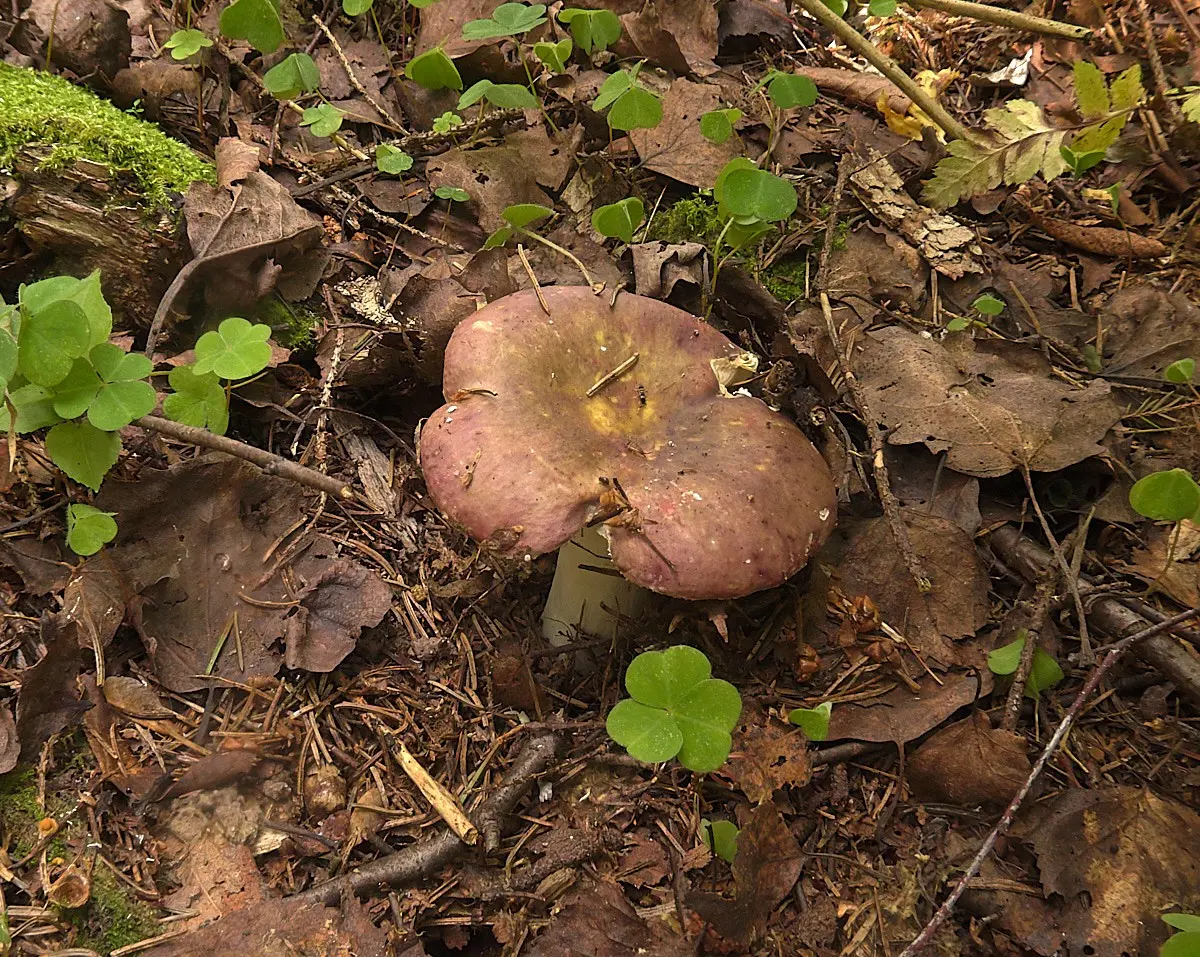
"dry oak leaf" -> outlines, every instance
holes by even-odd
[[[1200,908],[1200,814],[1182,804],[1136,787],[1120,786],[1090,790],[1074,788],[1036,806],[1018,824],[1014,834],[1032,843],[1044,890],[1058,906],[1062,940],[1070,953],[1085,953],[1099,957],[1123,957],[1130,954],[1155,955],[1171,930],[1158,919],[1165,910],[1195,912]]]
[[[929,738],[913,754],[908,767],[908,780],[914,797],[919,801],[945,803],[964,807],[987,806],[1005,806],[1026,779],[1031,768],[1022,735],[992,727],[985,712],[977,712],[970,717],[949,725]]]
[[[717,72],[717,67],[713,60],[717,53],[718,15],[714,0],[647,0],[637,12],[621,15],[624,30],[642,57],[675,73],[705,76]]]
[[[553,200],[539,184],[537,158],[528,152],[528,144],[514,145],[506,140],[503,144],[470,150],[452,149],[431,160],[426,167],[430,188],[449,186],[466,191],[470,197],[470,206],[475,212],[479,224],[488,234],[505,225],[502,213],[509,205],[532,204],[553,207]]]
[[[663,100],[663,118],[657,127],[631,131],[630,136],[644,167],[691,186],[710,188],[725,165],[734,158],[743,154],[739,137],[735,134],[720,145],[713,143],[703,136],[700,129],[700,118],[706,113],[723,107],[719,87],[676,78],[671,84]]]
[[[637,957],[651,954],[655,957],[691,957],[693,949],[688,942],[674,933],[665,920],[655,917],[643,920],[630,905],[617,885],[607,882],[597,882],[571,896],[543,934],[536,939],[527,953],[529,957]]]
[[[946,467],[980,478],[997,477],[1024,466],[1033,471],[1057,471],[1103,451],[1100,441],[1122,415],[1107,383],[1097,381],[1079,389],[1055,377],[1045,358],[1025,345],[1001,341],[977,342],[958,334],[941,343],[894,326],[861,336],[853,363],[872,413],[889,431],[889,443],[899,445],[922,442],[934,453],[946,452]]]
[[[902,744],[920,737],[940,724],[957,711],[991,690],[992,678],[990,672],[982,671],[984,687],[980,689],[977,674],[950,674],[941,676],[940,683],[927,675],[918,680],[919,692],[915,694],[902,684],[898,684],[882,696],[862,702],[839,703],[832,711],[828,736],[830,740],[845,739]]]
[[[1200,357],[1200,306],[1181,293],[1171,293],[1150,285],[1132,285],[1114,294],[1100,310],[1100,322],[1104,330],[1105,373],[1161,379],[1166,367],[1178,359]]]
[[[970,535],[952,521],[907,508],[899,511],[913,549],[933,585],[932,594],[921,594],[899,551],[886,518],[866,520],[854,532],[839,564],[841,590],[848,595],[867,595],[876,603],[883,621],[906,636],[909,647],[925,658],[947,665],[956,663],[955,649],[949,640],[971,636],[988,621],[990,581]]]
[[[1147,537],[1147,547],[1135,549],[1126,568],[1147,582],[1156,584],[1157,588],[1187,608],[1200,606],[1200,526],[1184,519],[1177,527],[1159,527],[1152,530]]]

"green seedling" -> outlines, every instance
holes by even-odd
[[[506,224],[495,231],[488,237],[484,244],[483,249],[493,249],[505,245],[515,232],[525,230],[529,225],[553,215],[553,210],[539,204],[515,204],[505,208],[501,214]]]
[[[770,70],[754,87],[755,91],[766,86],[769,99],[779,109],[788,109],[813,106],[818,98],[818,91],[816,85],[810,78],[776,70]]]
[[[897,0],[871,0],[868,6],[868,12],[871,16],[878,17],[887,17],[892,15],[896,12],[898,5]]]
[[[566,71],[568,61],[572,53],[574,44],[570,38],[565,38],[557,42],[540,41],[533,44],[533,54],[553,73],[562,73]]]
[[[200,31],[195,29],[186,29],[174,32],[163,45],[165,49],[170,50],[172,58],[176,60],[184,60],[196,54],[202,49],[212,47],[213,41]]]
[[[271,330],[265,324],[252,324],[244,318],[235,317],[223,320],[217,330],[204,333],[196,343],[193,370],[198,376],[212,372],[225,379],[242,379],[256,374],[266,368],[271,358],[271,348],[268,342]]]
[[[463,118],[450,110],[442,114],[433,121],[432,129],[433,133],[444,134],[448,133],[452,130],[463,125]]]
[[[798,200],[795,188],[790,182],[765,170],[754,168],[739,168],[731,171],[722,183],[721,205],[734,217],[750,217],[769,223],[786,220],[796,209]]]
[[[825,701],[813,709],[798,708],[789,712],[788,719],[790,723],[801,728],[810,741],[819,742],[828,740],[832,706],[832,702]]]
[[[733,134],[735,124],[744,116],[743,111],[733,108],[709,111],[700,117],[700,128],[702,135],[712,143],[719,145],[727,141]]]
[[[594,229],[603,236],[610,238],[616,238],[626,243],[632,243],[635,232],[645,219],[645,209],[643,201],[636,197],[628,197],[615,203],[598,207],[593,213],[591,221]]]
[[[163,399],[163,414],[168,419],[198,428],[204,428],[218,435],[226,434],[229,421],[228,396],[219,376],[214,372],[197,374],[193,366],[183,365],[171,370],[167,379],[173,391]]]
[[[847,0],[822,0],[823,3],[839,17],[844,17],[848,8],[848,4]]]
[[[740,831],[736,825],[726,820],[717,820],[701,819],[700,834],[703,841],[710,851],[730,864],[734,863]]]
[[[1080,176],[1085,172],[1096,166],[1103,160],[1106,153],[1106,149],[1098,149],[1079,152],[1069,146],[1061,146],[1059,152],[1067,166],[1076,176]]]
[[[414,163],[414,158],[401,149],[385,144],[381,144],[376,147],[375,157],[377,170],[386,174],[399,176],[413,167]]]
[[[300,125],[307,127],[314,136],[321,137],[330,137],[340,129],[343,119],[343,114],[329,103],[322,103],[315,107],[304,109]]]
[[[1179,522],[1185,519],[1200,520],[1200,487],[1189,472],[1180,467],[1150,474],[1137,481],[1129,491],[1129,504],[1139,514],[1154,521]]]
[[[1188,384],[1192,382],[1195,376],[1196,362],[1194,358],[1186,357],[1173,362],[1164,370],[1164,377],[1166,381],[1175,384]]]
[[[1036,699],[1041,693],[1062,681],[1064,674],[1058,662],[1039,647],[1034,653],[1024,692],[1025,696]],[[1023,629],[1018,632],[1018,637],[1012,642],[988,653],[988,666],[991,673],[1001,676],[1013,675],[1018,668],[1025,644],[1028,639],[1028,633]]]
[[[273,0],[234,0],[222,12],[219,19],[219,28],[222,35],[231,39],[243,39],[261,53],[273,53],[283,44],[285,37],[282,21],[277,7]]]
[[[461,111],[482,101],[501,109],[537,109],[538,101],[531,91],[525,87],[517,84],[497,84],[490,80],[484,79],[475,83],[461,94],[456,109]]]
[[[449,58],[441,47],[436,47],[412,59],[405,68],[405,75],[422,87],[431,91],[442,89],[463,90],[462,78],[453,61]]]
[[[375,0],[342,0],[342,7],[344,12],[350,16],[359,16],[371,10]]]
[[[611,129],[621,131],[653,128],[659,125],[663,116],[661,99],[641,85],[638,80],[640,64],[629,70],[622,69],[610,75],[605,81],[592,105],[596,111],[608,110],[608,122]]]
[[[726,761],[732,746],[731,734],[741,712],[741,699],[735,687],[726,681],[712,678],[710,661],[701,651],[687,646],[674,646],[663,651],[646,652],[637,656],[627,670],[624,683],[631,697],[618,702],[607,718],[608,734],[640,762],[659,763],[677,757],[683,766],[698,773],[713,772]]]
[[[621,20],[612,11],[603,9],[593,10],[574,8],[567,8],[560,11],[557,16],[558,20],[569,28],[575,43],[589,57],[595,52],[605,50],[619,39],[622,32]]]
[[[465,39],[476,40],[483,40],[511,36],[518,36],[547,22],[545,4],[504,3],[495,8],[490,18],[470,21],[463,26],[462,35]]]
[[[67,543],[76,554],[86,557],[94,554],[116,537],[118,529],[112,513],[102,511],[92,506],[84,504],[70,504],[67,509]]]
[[[1182,913],[1170,913],[1162,915],[1162,920],[1169,926],[1179,931],[1168,938],[1159,951],[1159,957],[1200,957],[1200,916]]]
[[[263,75],[264,86],[272,95],[281,100],[293,99],[302,94],[312,93],[319,87],[320,76],[317,66],[310,55],[303,53],[293,53]]]
[[[972,302],[972,308],[981,316],[990,318],[1000,315],[1006,307],[1006,303],[1001,299],[989,293],[983,293]],[[951,332],[961,331],[973,326],[986,328],[986,319],[982,319],[970,317],[956,316],[948,321],[946,328]]]

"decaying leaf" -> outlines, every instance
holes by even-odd
[[[669,244],[659,241],[637,244],[631,247],[634,269],[636,294],[664,300],[669,298],[676,284],[681,281],[698,286],[704,285],[706,250],[702,243]]]
[[[30,760],[35,760],[43,743],[52,735],[76,723],[90,705],[81,699],[77,686],[77,678],[83,663],[78,630],[74,624],[61,619],[47,617],[41,621],[41,637],[47,653],[32,667],[20,674],[21,686],[17,701],[16,726],[21,752]]]
[[[914,797],[921,801],[947,803],[965,807],[986,806],[1006,806],[1028,775],[1030,768],[1023,735],[992,727],[985,712],[980,711],[939,731],[922,744],[911,757],[908,769],[908,779]]]
[[[874,601],[884,622],[905,636],[909,648],[926,660],[948,665],[957,660],[951,640],[973,635],[987,621],[989,610],[989,579],[970,535],[948,520],[906,508],[901,513],[913,549],[933,585],[932,594],[922,595],[898,548],[886,518],[869,519],[855,531],[839,565],[841,590],[849,595],[866,595]]]
[[[1179,602],[1184,607],[1195,607],[1200,604],[1200,526],[1184,519],[1178,526],[1157,527],[1148,533],[1146,547],[1133,549],[1128,570]]]
[[[959,335],[940,343],[894,326],[861,336],[855,366],[870,405],[890,431],[889,442],[899,444],[922,442],[934,453],[946,452],[946,466],[979,478],[1000,476],[1024,466],[1033,471],[1055,471],[1102,452],[1099,442],[1122,415],[1107,383],[1095,381],[1077,389],[1057,378],[1041,355],[1023,345],[999,341],[976,342]]]
[[[919,692],[915,694],[901,683],[884,695],[862,702],[839,703],[832,711],[829,730],[829,740],[842,739],[902,743],[916,739],[939,725],[956,711],[990,691],[992,682],[990,672],[980,671],[985,687],[980,691],[977,674],[949,674],[940,676],[938,681],[927,675],[918,680]]]
[[[803,786],[812,776],[807,754],[807,739],[799,729],[786,727],[758,709],[746,709],[735,736],[733,749],[726,770],[752,803],[759,804],[770,799],[777,789],[786,786]]]
[[[1034,807],[1018,824],[1014,833],[1033,844],[1044,889],[1061,931],[1057,942],[1041,932],[1027,943],[1045,955],[1064,944],[1071,953],[1086,952],[1099,957],[1119,957],[1130,954],[1155,954],[1170,930],[1158,917],[1167,909],[1194,913],[1200,906],[1200,815],[1188,807],[1136,787],[1120,786],[1095,789],[1072,789]]]
[[[20,752],[20,744],[13,715],[8,706],[5,704],[0,706],[0,774],[5,774],[16,766]]]
[[[1105,372],[1128,376],[1142,376],[1160,380],[1167,366],[1181,358],[1200,358],[1200,306],[1181,293],[1175,293],[1147,284],[1133,284],[1125,287],[1114,294],[1100,311],[1100,322],[1104,330]]]
[[[722,937],[744,944],[762,932],[772,911],[791,891],[802,869],[800,846],[772,802],[758,805],[738,836],[737,851],[733,866],[735,897],[732,901],[714,894],[696,892],[688,896],[688,904],[713,926]]]
[[[718,146],[701,135],[700,119],[705,113],[723,107],[718,86],[677,79],[672,82],[663,99],[663,119],[655,128],[631,131],[630,136],[644,167],[690,185],[707,189],[711,188],[722,168],[732,159],[742,153],[741,144],[736,134]]]
[[[709,75],[718,69],[712,61],[717,52],[718,17],[716,5],[709,0],[649,0],[634,12],[624,14],[621,18],[624,29],[642,57],[679,74]]]
[[[690,957],[693,951],[687,941],[677,935],[662,918],[654,917],[644,920],[637,915],[617,885],[607,882],[594,883],[571,896],[543,934],[537,938],[527,952],[530,957],[634,957],[651,953],[658,957]]]

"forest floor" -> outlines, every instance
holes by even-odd
[[[149,353],[157,415],[123,418],[111,462],[67,464],[49,436],[69,414],[59,392],[34,428],[12,428],[0,474],[0,954],[628,957],[650,955],[1140,955],[1200,953],[1200,923],[1161,916],[1200,912],[1200,623],[1177,617],[1200,602],[1200,44],[1199,0],[1041,0],[1003,24],[927,0],[830,11],[815,0],[587,0],[583,12],[477,0],[284,1],[20,0],[0,14],[1,294],[40,323],[20,286],[98,269],[119,352]],[[781,586],[731,600],[660,600],[644,618],[552,647],[538,622],[555,566],[473,541],[438,509],[423,484],[416,433],[443,400],[442,359],[452,329],[486,303],[529,287],[583,284],[605,296],[647,295],[701,316],[759,362],[742,387],[795,422],[827,460],[838,489],[838,527],[804,570]],[[709,774],[635,760],[605,730],[630,660],[673,644],[698,647],[743,700],[728,760]],[[233,315],[270,327],[269,353],[205,392],[191,372],[216,334],[231,366],[267,348],[217,324]],[[93,511],[69,530],[66,508],[88,504],[116,518],[116,539]],[[11,415],[40,415],[26,392],[7,377]]]

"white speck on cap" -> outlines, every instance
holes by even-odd
[[[818,514],[819,518],[822,522],[827,521],[830,515],[830,510],[827,508],[822,508]]]
[[[452,405],[447,408],[447,413],[452,413],[458,410],[456,405]]]

